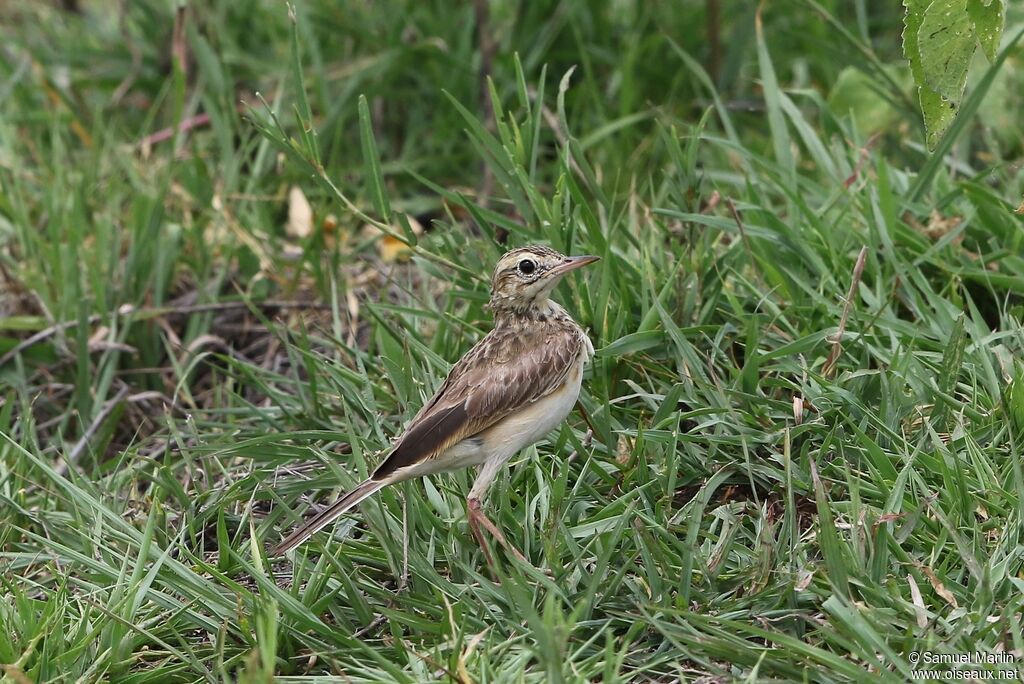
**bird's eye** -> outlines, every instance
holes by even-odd
[[[525,275],[532,274],[536,269],[536,264],[533,260],[527,259],[522,259],[518,264],[518,268],[521,273]]]

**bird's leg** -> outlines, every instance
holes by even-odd
[[[483,553],[488,566],[493,574],[494,563],[488,546],[483,536],[480,526],[479,517],[485,517],[480,511],[480,503],[479,499],[469,498],[467,501],[467,516],[470,529]]]
[[[472,533],[483,550],[488,566],[493,568],[493,562],[482,534],[481,526],[485,529],[510,553],[523,563],[530,564],[522,553],[508,542],[500,531],[481,510],[481,502],[479,498],[471,496],[467,500],[467,515]]]
[[[500,530],[488,518],[481,509],[481,503],[492,482],[511,454],[495,454],[482,463],[476,478],[467,498],[467,515],[471,530],[483,550],[489,567],[493,570],[493,562],[482,534],[481,527],[485,529],[512,555],[525,564],[529,564],[524,555],[517,549],[507,542]]]

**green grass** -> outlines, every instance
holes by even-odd
[[[404,681],[846,681],[910,679],[909,653],[1024,652],[1024,242],[1022,145],[986,123],[1008,106],[1019,117],[1020,47],[997,69],[978,68],[959,121],[934,156],[924,152],[918,112],[884,66],[899,69],[899,11],[852,3],[769,3],[757,31],[753,10],[724,2],[718,55],[707,44],[706,5],[495,2],[489,20],[497,41],[492,81],[483,87],[472,4],[408,3],[397,14],[375,3],[298,2],[294,23],[278,2],[194,3],[183,22],[184,72],[171,57],[173,13],[165,3],[144,0],[120,16],[100,2],[75,15],[39,2],[0,17],[0,383],[0,682]],[[488,329],[487,274],[504,248],[538,241],[603,260],[566,281],[556,296],[591,333],[597,352],[580,401],[594,430],[575,412],[561,431],[515,458],[490,493],[488,513],[539,570],[516,563],[499,549],[495,578],[468,530],[463,502],[473,473],[443,475],[385,490],[284,561],[264,553],[305,512],[363,477],[457,358]],[[825,99],[844,68],[859,68],[898,123],[870,131]],[[314,207],[314,231],[302,239],[286,234],[288,188],[299,185]],[[413,244],[410,262],[382,262],[366,222]],[[161,142],[140,142],[202,113],[209,121]],[[1024,18],[1011,7],[1007,44]]]

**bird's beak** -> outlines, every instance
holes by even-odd
[[[550,275],[561,275],[577,269],[599,260],[600,256],[586,255],[584,256],[568,257],[560,264],[551,269]]]

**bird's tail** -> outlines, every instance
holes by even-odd
[[[391,482],[387,479],[381,480],[367,479],[326,509],[310,517],[294,530],[269,552],[271,556],[281,555],[297,547],[344,513]]]

